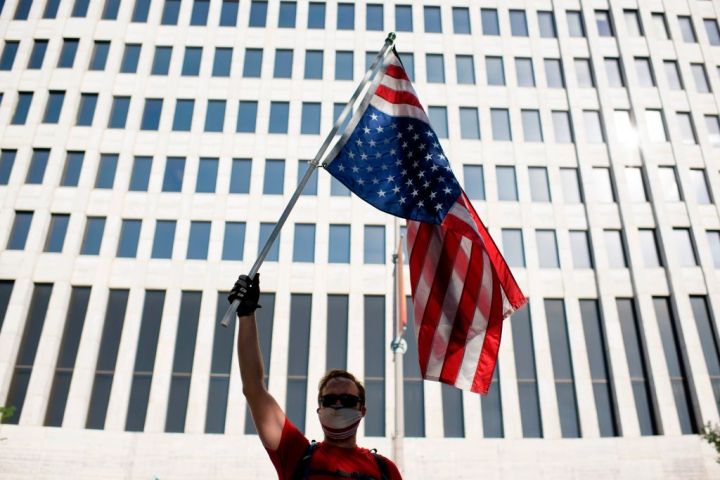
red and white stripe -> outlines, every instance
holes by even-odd
[[[429,120],[400,61],[393,52],[385,59],[385,70],[376,90],[369,103],[382,112],[392,116],[411,117],[429,124]]]

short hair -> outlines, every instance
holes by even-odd
[[[323,390],[330,380],[337,378],[343,378],[352,381],[357,387],[359,392],[358,396],[360,400],[360,405],[365,405],[365,388],[361,382],[351,373],[345,370],[337,369],[332,369],[325,374],[321,379],[318,386],[318,404],[320,404]]]

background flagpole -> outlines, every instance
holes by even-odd
[[[392,257],[394,265],[395,317],[394,338],[391,344],[391,348],[393,352],[395,381],[395,429],[392,441],[393,460],[402,474],[404,465],[404,384],[403,355],[408,347],[403,337],[406,319],[403,273],[404,265],[402,250],[403,238],[400,234],[399,218],[395,216],[394,227],[397,249]]]
[[[365,87],[376,74],[382,65],[382,61],[390,50],[397,35],[392,32],[386,37],[384,45],[375,58],[373,62],[333,126],[308,168],[276,224],[248,274],[250,278],[254,277],[262,264],[296,202],[313,173],[317,168],[340,127],[352,109],[352,107]],[[223,327],[227,327],[233,319],[239,305],[239,300],[234,300],[227,309],[221,322]]]

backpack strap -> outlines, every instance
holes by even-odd
[[[380,480],[389,480],[389,473],[387,463],[383,457],[378,454],[376,449],[372,449],[371,452],[376,462],[379,469],[381,475]]]
[[[318,448],[318,443],[313,439],[308,446],[305,452],[297,464],[294,472],[292,476],[292,480],[304,480],[309,478],[310,470],[311,459],[314,452]]]

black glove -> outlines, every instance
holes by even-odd
[[[260,292],[259,285],[259,273],[256,273],[252,281],[248,275],[240,275],[228,297],[228,301],[231,303],[235,300],[239,300],[240,304],[237,310],[238,316],[247,316],[254,312],[258,308],[262,306],[258,304]]]

